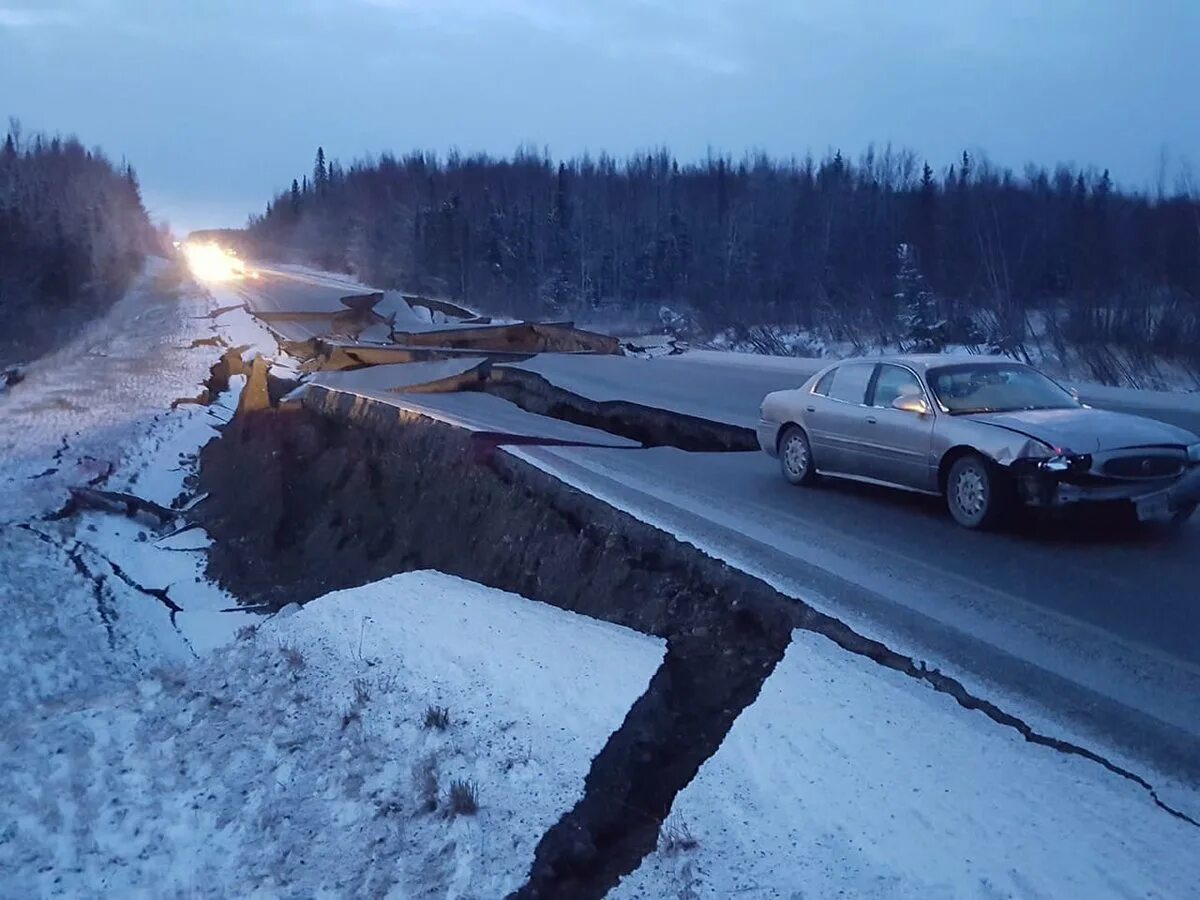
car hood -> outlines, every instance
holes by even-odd
[[[972,414],[962,418],[1003,428],[1038,440],[1060,449],[1078,453],[1086,453],[1140,446],[1185,446],[1199,439],[1184,429],[1150,419],[1128,414],[1083,407],[1064,409],[1036,410]]]

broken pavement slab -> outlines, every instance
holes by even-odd
[[[507,401],[478,391],[454,393],[405,393],[384,389],[362,388],[335,388],[310,383],[299,394],[301,406],[332,417],[355,419],[363,409],[373,409],[373,415],[383,415],[386,408],[394,408],[396,418],[426,419],[452,426],[494,445],[535,443],[633,449],[642,446],[637,441],[571,422],[530,413]]]
[[[360,390],[439,393],[457,391],[480,380],[487,361],[484,357],[469,356],[458,358],[382,365],[345,371],[322,371],[315,374],[306,382],[340,390],[356,391]]]
[[[239,416],[251,411],[271,408],[271,401],[268,380],[269,365],[263,357],[257,355],[251,364],[246,384],[240,394],[235,415]]]

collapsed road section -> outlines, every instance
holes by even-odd
[[[471,432],[420,415],[405,415],[384,401],[329,389],[309,390],[295,403],[244,409],[202,455],[201,489],[209,495],[197,510],[216,543],[210,552],[210,573],[248,602],[283,605],[414,569],[434,569],[666,638],[668,650],[659,672],[593,763],[582,799],[542,838],[522,897],[600,897],[651,852],[675,797],[719,746],[740,712],[754,701],[797,628],[820,634],[844,650],[931,686],[1032,743],[1087,760],[1145,790],[1163,811],[1194,825],[1195,821],[1162,801],[1149,781],[1087,748],[1045,735],[994,703],[971,694],[962,684],[735,569],[505,453],[481,453]]]

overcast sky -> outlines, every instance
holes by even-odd
[[[966,148],[983,149],[994,162],[1020,169],[1026,161],[1107,166],[1122,184],[1153,185],[1165,147],[1173,179],[1186,158],[1200,163],[1200,0],[562,0],[0,0],[0,113],[19,116],[26,128],[71,132],[135,163],[149,207],[178,228],[242,224],[278,188],[308,169],[318,143],[343,161],[371,151],[421,149],[510,152],[522,141],[548,146],[555,157],[603,149],[616,154],[666,144],[682,159],[701,157],[709,147],[738,154],[750,147],[785,156],[837,147],[855,156],[871,141],[908,146],[941,168]]]

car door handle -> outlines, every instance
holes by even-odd
[[[815,406],[806,406],[806,411],[810,413],[814,413],[815,411]]]
[[[869,424],[877,424],[877,420],[875,416],[867,416],[865,421]]]

